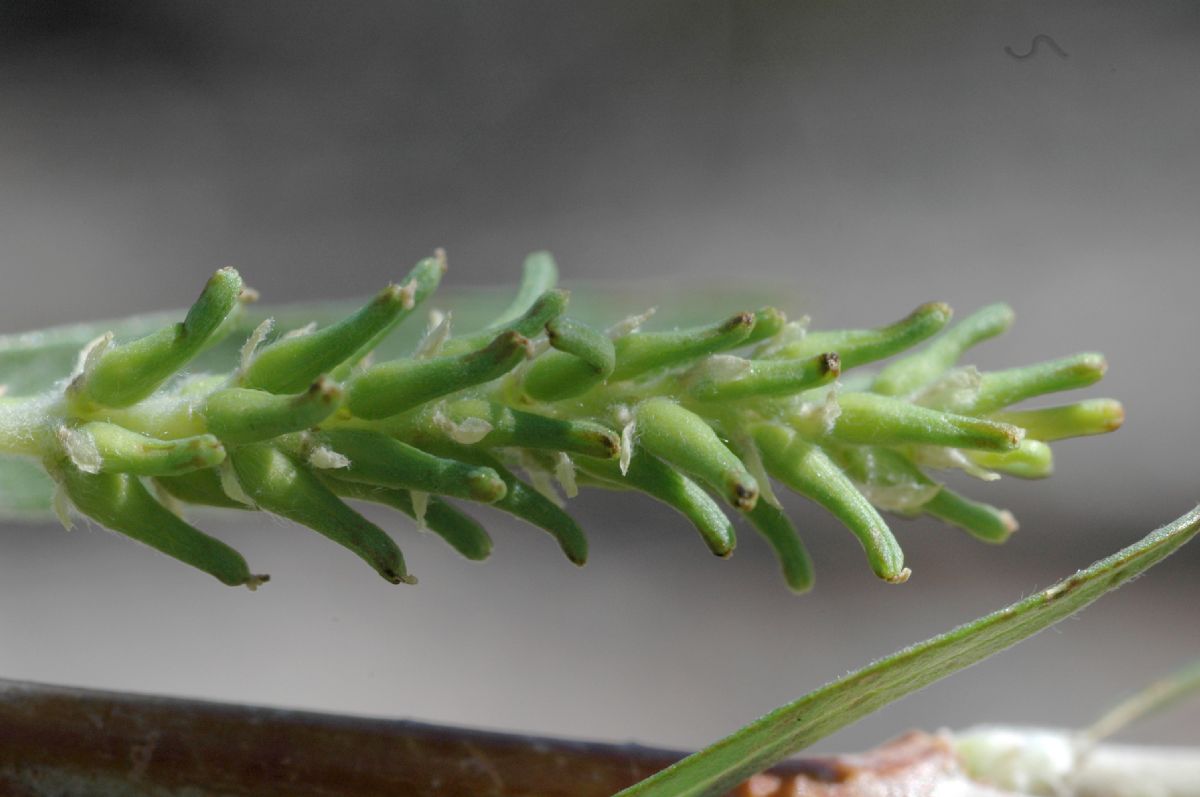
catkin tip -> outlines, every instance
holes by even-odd
[[[333,403],[341,398],[343,391],[340,385],[332,381],[325,375],[320,375],[310,386],[307,392],[313,398],[317,399],[325,404]]]
[[[377,296],[375,301],[384,306],[393,305],[399,305],[403,306],[405,299],[403,286],[396,283],[389,283]]]
[[[411,574],[399,572],[389,568],[380,571],[380,574],[389,582],[396,585],[403,584],[414,585],[418,583],[418,579]]]
[[[219,268],[210,279],[208,284],[215,284],[223,282],[241,282],[241,277],[238,271],[234,268],[230,266]]]
[[[472,499],[485,503],[493,503],[502,499],[507,493],[507,485],[492,468],[480,468],[471,472],[467,477],[469,492]]]
[[[621,452],[621,444],[619,436],[616,433],[608,432],[597,433],[595,437],[597,441],[604,450],[607,458],[611,459],[618,456]]]
[[[932,302],[921,305],[914,313],[914,315],[926,315],[937,316],[947,321],[953,316],[953,310],[949,304],[942,302]]]
[[[733,503],[739,509],[745,511],[751,511],[756,505],[759,493],[757,486],[740,481],[734,483],[732,491],[733,495]]]
[[[411,311],[416,305],[416,295],[418,288],[418,284],[416,280],[412,279],[399,289],[399,300],[402,308],[406,311]]]
[[[1014,449],[1018,448],[1026,436],[1026,430],[1020,427],[1004,424],[1004,431],[1006,439],[1010,446]]]
[[[753,327],[755,320],[755,315],[753,312],[743,311],[727,320],[721,327],[721,332],[728,333],[743,328],[748,328]]]

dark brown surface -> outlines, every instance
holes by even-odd
[[[399,795],[536,795],[607,796],[679,758],[679,754],[634,746],[598,745],[456,729],[410,722],[369,719],[93,691],[0,681],[0,793],[7,795]]]
[[[4,797],[141,797],[201,797],[205,795],[295,795],[299,796],[438,795],[445,797],[607,797],[683,757],[681,753],[632,745],[599,744],[478,731],[412,722],[374,719],[78,689],[0,680],[0,794]],[[860,776],[904,780],[913,768],[935,759],[940,768],[956,766],[951,751],[938,738],[914,732],[864,755],[809,758],[795,761],[748,782],[737,794],[775,794],[784,787],[846,784]]]

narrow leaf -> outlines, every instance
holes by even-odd
[[[722,740],[619,793],[624,797],[700,797],[720,794],[751,775],[765,769],[834,732],[907,695],[997,653],[1071,615],[1156,564],[1194,537],[1200,527],[1200,507],[1125,549],[1056,584],[1006,608],[901,651],[846,676],[768,714]]]

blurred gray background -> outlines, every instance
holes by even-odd
[[[257,594],[232,590],[102,531],[9,523],[0,527],[0,676],[692,748],[850,669],[1043,587],[1190,508],[1197,500],[1197,261],[1200,239],[1200,6],[1190,2],[648,3],[8,3],[0,6],[0,333],[185,305],[215,267],[236,265],[270,302],[368,295],[437,245],[450,250],[449,286],[510,285],[527,250],[553,249],[569,284],[646,279],[788,286],[786,308],[832,326],[891,321],[924,300],[946,299],[963,312],[1002,298],[1017,308],[1018,326],[975,358],[996,367],[1094,348],[1108,353],[1112,370],[1099,391],[1125,401],[1130,420],[1115,436],[1058,445],[1059,474],[1049,482],[972,485],[972,494],[1016,510],[1023,530],[1004,548],[989,548],[932,522],[896,522],[915,576],[901,588],[875,582],[851,536],[810,504],[790,504],[818,563],[818,590],[802,599],[787,594],[766,547],[747,532],[732,561],[714,561],[682,520],[648,502],[581,496],[576,509],[592,534],[592,561],[577,572],[543,534],[489,513],[497,545],[492,561],[476,566],[391,518],[420,586],[393,588],[315,534],[277,522],[223,517],[206,525],[277,578]],[[1199,653],[1200,547],[1194,545],[1150,575],[1061,627],[833,736],[822,749],[864,748],[906,728],[990,721],[1082,725],[1116,697]],[[1197,744],[1196,708],[1148,724],[1128,738]],[[1068,57],[1045,46],[1021,60],[1037,34],[1051,35]]]

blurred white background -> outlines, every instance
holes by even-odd
[[[215,267],[236,265],[270,302],[366,296],[438,245],[450,250],[449,286],[512,284],[527,250],[553,249],[568,283],[664,279],[789,285],[792,313],[811,313],[816,325],[864,326],[894,319],[925,300],[947,300],[962,312],[1007,299],[1019,313],[1013,332],[979,352],[980,365],[1004,366],[1092,348],[1106,352],[1112,369],[1098,392],[1124,400],[1130,420],[1115,436],[1058,445],[1059,473],[1050,482],[973,485],[971,494],[1016,510],[1023,530],[1004,548],[988,548],[934,523],[896,521],[915,576],[901,588],[874,582],[852,537],[810,504],[790,505],[818,562],[818,590],[800,599],[785,592],[767,549],[748,532],[731,562],[714,561],[682,520],[652,504],[585,495],[576,506],[592,537],[592,561],[577,572],[543,534],[490,513],[497,551],[479,566],[389,517],[421,585],[396,589],[312,532],[267,520],[224,516],[206,524],[276,579],[257,594],[232,590],[103,532],[6,522],[0,533],[0,676],[692,748],[871,659],[1014,600],[1133,540],[1196,503],[1200,431],[1195,421],[1200,159],[1200,6],[1190,2],[652,3],[98,3],[3,3],[0,12],[0,333],[186,305]],[[1148,577],[1053,631],[834,736],[822,749],[863,748],[907,728],[997,721],[1081,725],[1124,692],[1199,654],[1200,549],[1193,546]],[[1198,743],[1196,709],[1145,726],[1129,738]],[[1040,33],[1060,44],[1018,60]]]

